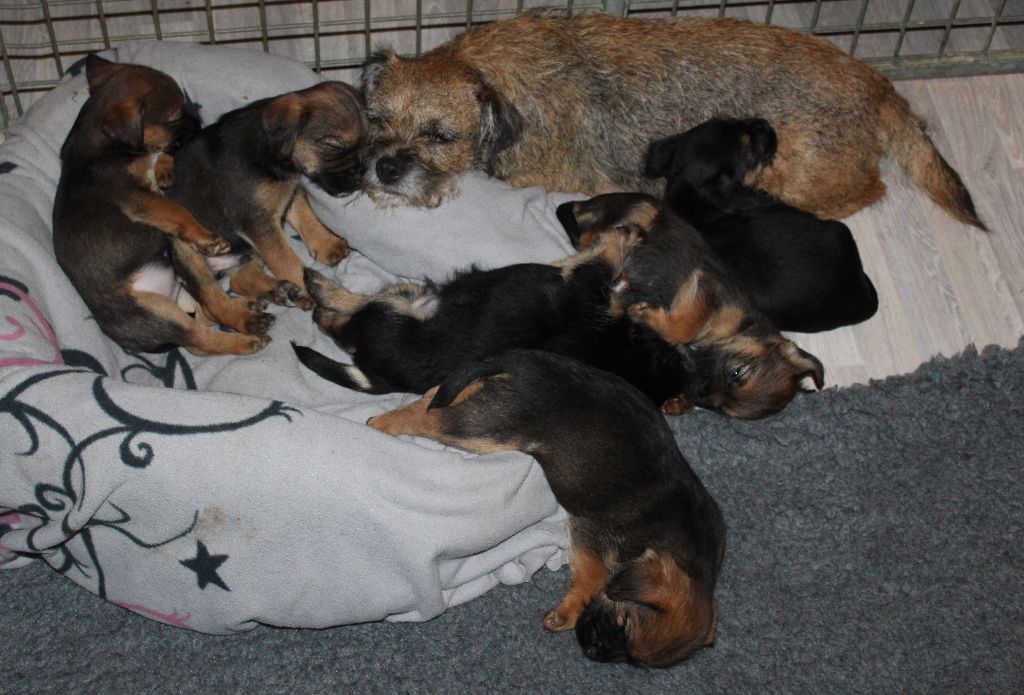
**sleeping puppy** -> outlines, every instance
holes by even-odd
[[[634,319],[655,329],[664,339],[675,345],[687,345],[696,367],[686,391],[693,405],[748,419],[764,417],[782,410],[801,389],[803,379],[811,378],[816,388],[822,388],[824,376],[821,361],[782,336],[772,321],[754,305],[717,255],[711,250],[698,231],[652,197],[639,193],[618,193],[561,205],[558,214],[575,244],[582,248],[613,233],[637,238],[623,264],[623,276],[628,285],[620,298]]]
[[[619,274],[625,245],[631,243],[624,235],[608,235],[610,244],[599,243],[561,267],[538,264],[520,264],[488,271],[470,270],[441,285],[401,284],[371,296],[354,295],[311,269],[307,269],[307,285],[318,304],[313,317],[318,326],[352,357],[352,364],[340,364],[306,347],[294,346],[300,361],[320,376],[348,388],[370,393],[403,392],[421,393],[444,380],[462,366],[510,348],[536,348],[573,356],[629,380],[667,413],[678,414],[688,409],[688,350],[670,346],[651,329],[633,322],[622,312],[612,288]]]
[[[289,244],[282,227],[286,220],[298,233],[316,260],[334,266],[350,253],[346,241],[332,232],[316,217],[300,184],[303,176],[333,196],[358,190],[363,172],[357,155],[367,129],[360,96],[352,87],[340,82],[322,82],[313,87],[262,100],[229,112],[190,141],[174,156],[178,175],[166,195],[190,210],[201,223],[240,249],[252,245],[276,279],[264,274],[257,259],[232,274],[231,289],[263,297],[282,305],[289,300],[306,309],[314,307],[304,288],[302,261]]]
[[[251,297],[230,298],[217,284],[205,255],[227,253],[229,244],[199,223],[185,208],[162,196],[159,190],[174,179],[174,163],[169,153],[198,129],[198,121],[188,113],[183,92],[168,75],[144,66],[113,63],[92,54],[85,59],[89,94],[61,150],[62,171],[53,207],[54,247],[56,258],[105,334],[127,350],[155,353],[179,345],[196,354],[249,354],[264,348],[273,316],[262,312],[265,303]],[[235,329],[235,333],[214,330],[214,322]],[[236,258],[220,257],[218,262],[229,264]],[[180,292],[183,282],[191,296]]]
[[[645,168],[648,177],[668,179],[664,200],[671,209],[695,226],[755,305],[769,317],[780,330],[804,332],[823,331],[864,321],[877,312],[878,298],[874,286],[864,272],[856,243],[847,226],[837,221],[825,221],[779,201],[749,185],[763,168],[769,166],[778,149],[775,131],[764,119],[713,119],[684,133],[652,143]]]
[[[569,513],[571,579],[566,595],[544,618],[544,628],[552,632],[573,629],[586,657],[599,661],[626,660],[635,665],[665,667],[677,663],[699,648],[714,643],[719,610],[713,596],[724,553],[726,528],[720,509],[683,458],[663,417],[638,391],[618,377],[566,357],[545,352],[514,350],[480,363],[468,363],[418,401],[370,419],[367,424],[388,434],[423,436],[479,454],[521,450],[537,459],[557,500]]]
[[[781,27],[727,18],[629,18],[589,11],[566,17],[562,11],[542,10],[476,26],[431,51],[412,58],[381,51],[365,64],[362,76],[372,136],[366,159],[366,189],[379,202],[434,206],[455,191],[455,176],[475,168],[517,186],[596,194],[619,191],[660,192],[660,186],[642,175],[649,141],[684,131],[716,115],[736,117],[759,116],[778,125],[779,148],[775,159],[758,174],[756,185],[789,204],[827,218],[843,218],[880,199],[885,192],[878,163],[890,155],[916,185],[958,220],[983,228],[961,179],[936,149],[922,123],[886,76],[824,39]]]

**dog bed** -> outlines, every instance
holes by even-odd
[[[290,339],[342,359],[340,352],[299,308],[278,308],[270,346],[254,356],[198,358],[178,349],[162,354],[129,354],[104,337],[53,257],[50,213],[60,171],[58,152],[89,90],[80,66],[8,131],[0,156],[0,563],[8,569],[39,560],[106,600],[154,619],[200,632],[229,633],[262,624],[315,628],[373,620],[424,621],[501,583],[522,583],[542,566],[556,568],[565,562],[565,519],[534,460],[518,452],[477,457],[426,440],[388,437],[364,425],[367,418],[411,399],[409,395],[368,396],[339,388],[302,369],[293,356]],[[314,262],[296,240],[304,261],[358,291],[371,291],[398,279],[444,278],[458,268],[556,259],[572,251],[553,213],[558,203],[582,196],[513,188],[478,174],[462,180],[462,194],[437,209],[379,208],[363,196],[335,199],[311,190],[314,207],[328,225],[348,239],[357,252],[332,270]],[[199,106],[204,123],[250,101],[311,85],[322,79],[300,63],[248,50],[147,41],[103,53],[114,61],[147,64],[171,74]]]

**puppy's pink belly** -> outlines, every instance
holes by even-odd
[[[147,292],[164,296],[173,301],[177,301],[178,295],[181,289],[174,271],[170,266],[160,266],[148,265],[139,270],[132,278],[131,288],[137,292]]]
[[[215,273],[234,268],[242,264],[244,259],[242,254],[235,253],[221,256],[208,256],[206,259],[209,267]]]

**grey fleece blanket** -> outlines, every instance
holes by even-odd
[[[111,603],[166,623],[202,632],[227,633],[265,624],[314,628],[372,620],[424,621],[501,583],[521,583],[540,568],[564,563],[564,516],[533,459],[519,453],[479,458],[429,442],[388,437],[364,425],[367,417],[400,404],[407,396],[370,397],[339,388],[300,368],[288,340],[340,354],[299,309],[279,310],[270,346],[255,356],[196,358],[178,350],[162,355],[128,354],[104,337],[53,258],[50,217],[59,171],[58,151],[88,91],[84,74],[72,74],[8,132],[0,157],[0,362],[0,565],[9,569],[40,560]],[[482,177],[467,178],[463,196],[436,210],[379,210],[365,198],[314,197],[324,221],[360,250],[334,270],[315,264],[302,247],[303,259],[358,291],[371,291],[400,277],[442,279],[461,266],[556,260],[571,250],[554,215],[554,206],[572,196],[549,195],[538,189],[517,190]],[[169,43],[136,43],[120,47],[111,58],[155,66],[176,78],[209,121],[246,102],[308,86],[320,78],[301,64],[257,52]]]
[[[38,564],[7,574],[0,586],[0,692],[79,693],[551,693],[855,693],[1016,694],[1024,691],[1024,390],[1024,346],[1011,351],[993,349],[929,363],[913,374],[801,398],[772,420],[747,423],[703,413],[671,420],[680,447],[722,506],[729,525],[729,541],[718,593],[722,613],[716,644],[672,669],[658,671],[587,662],[570,634],[546,635],[539,622],[565,589],[569,571],[537,572],[529,584],[502,587],[425,623],[351,625],[324,631],[262,629],[218,639],[156,624],[101,601]]]

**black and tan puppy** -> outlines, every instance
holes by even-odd
[[[286,220],[295,229],[318,261],[334,266],[350,253],[346,241],[330,231],[315,215],[300,184],[304,176],[333,196],[358,190],[363,173],[357,153],[367,130],[360,96],[351,86],[338,82],[323,82],[307,89],[261,100],[227,113],[184,146],[175,156],[177,176],[167,195],[190,210],[200,222],[240,249],[250,242],[277,280],[267,277],[255,260],[233,273],[231,287],[239,292],[258,295],[282,304],[290,300],[307,309],[314,305],[305,292],[302,261],[288,243],[283,227]]]
[[[880,199],[886,191],[878,170],[881,157],[891,155],[917,185],[958,220],[981,227],[971,199],[959,177],[935,149],[922,124],[887,78],[826,40],[779,27],[730,19],[686,18],[635,19],[592,12],[566,17],[534,12],[478,26],[420,57],[402,58],[385,50],[366,63],[362,77],[372,129],[365,184],[376,199],[434,206],[453,191],[453,175],[477,168],[516,185],[595,194],[617,191],[660,192],[660,186],[642,176],[648,142],[690,129],[712,117],[763,117],[778,126],[778,153],[753,183],[787,203],[826,218],[842,218]]]
[[[774,323],[754,305],[719,257],[711,250],[698,231],[651,196],[639,193],[608,194],[561,206],[558,213],[575,244],[583,248],[611,232],[639,238],[623,261],[623,275],[629,286],[620,297],[633,318],[655,329],[664,339],[675,345],[687,345],[695,366],[686,392],[694,405],[742,418],[760,418],[782,410],[801,389],[801,382],[809,376],[818,389],[823,385],[823,367],[818,359],[781,335]]]
[[[217,284],[203,254],[224,254],[230,245],[196,221],[186,209],[161,195],[160,190],[174,179],[174,164],[169,152],[198,129],[198,122],[187,112],[184,94],[168,75],[144,66],[113,63],[91,54],[85,61],[90,94],[61,149],[62,170],[53,210],[54,248],[58,262],[80,294],[103,332],[128,350],[151,352],[179,345],[196,354],[249,354],[264,347],[273,317],[261,311],[266,304],[249,297],[230,298]],[[202,308],[192,315],[181,308],[197,309],[180,291],[182,281]],[[235,333],[214,330],[211,321],[233,328]]]
[[[684,133],[653,143],[647,159],[647,176],[667,179],[664,202],[698,230],[752,301],[781,330],[808,332],[828,330],[866,320],[878,310],[878,297],[873,284],[864,272],[857,245],[848,227],[840,222],[823,220],[775,199],[747,184],[762,169],[770,165],[776,151],[776,137],[771,125],[762,119],[714,119]]]
[[[353,364],[342,364],[306,347],[294,346],[300,361],[320,376],[346,387],[370,393],[401,392],[423,393],[463,367],[510,348],[534,348],[569,355],[628,379],[670,415],[688,410],[688,350],[670,346],[651,329],[631,321],[619,307],[612,287],[621,268],[624,236],[611,235],[608,249],[596,244],[591,250],[561,267],[539,264],[520,264],[488,271],[470,270],[441,285],[400,284],[373,296],[354,295],[313,270],[307,269],[307,285],[319,305],[313,316],[319,327],[352,357]]]
[[[367,424],[388,434],[424,436],[480,454],[516,450],[532,455],[542,467],[556,499],[569,513],[571,583],[564,598],[543,618],[548,631],[574,630],[586,656],[599,661],[626,660],[633,664],[665,668],[715,640],[718,610],[713,596],[725,548],[726,527],[720,509],[680,453],[663,417],[637,390],[618,377],[566,357],[543,352],[515,350],[478,364],[471,364],[415,402],[370,419]]]

